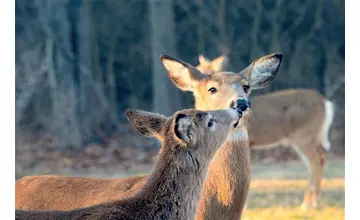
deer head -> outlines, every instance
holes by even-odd
[[[211,111],[206,111],[208,112],[192,109],[183,110],[176,112],[172,117],[167,117],[154,113],[138,110],[128,109],[125,114],[134,128],[143,135],[156,137],[163,141],[164,146],[170,146],[174,150],[185,149],[201,156],[207,155],[209,156],[215,153],[216,148],[220,146],[226,139],[228,132],[238,126],[241,115],[238,111],[230,108],[226,109]]]
[[[252,89],[259,89],[267,86],[275,77],[279,69],[283,55],[280,53],[274,53],[260,58],[251,63],[248,67],[239,72],[218,72],[210,74],[204,74],[196,68],[185,62],[175,58],[162,54],[161,59],[168,73],[168,75],[172,82],[179,88],[184,91],[189,91],[193,93],[195,100],[196,109],[205,110],[213,110],[227,108],[234,108],[245,111],[251,107],[248,98]]]

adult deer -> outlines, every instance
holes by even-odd
[[[249,121],[249,131],[250,148],[255,149],[263,149],[285,145],[290,145],[298,154],[308,169],[309,173],[309,183],[304,195],[304,198],[301,207],[304,210],[317,207],[321,186],[321,181],[323,176],[325,160],[325,151],[330,151],[329,131],[333,121],[334,113],[334,108],[333,103],[314,90],[308,89],[289,89],[254,97],[252,97],[252,110],[253,116]],[[198,69],[207,74],[212,74],[223,70],[228,63],[228,58],[225,54],[211,61],[200,54]]]
[[[179,111],[169,118],[156,114],[139,110],[127,110],[126,115],[136,129],[144,134],[150,135],[156,132],[158,136],[163,137],[163,143],[154,169],[143,186],[136,195],[122,200],[98,205],[86,208],[68,211],[32,211],[16,210],[16,219],[21,220],[41,220],[45,219],[52,220],[61,220],[65,219],[70,220],[90,219],[109,220],[132,220],[159,219],[175,220],[186,219],[190,220],[195,218],[199,200],[209,165],[217,150],[224,142],[229,132],[239,126],[242,114],[240,110],[229,109],[220,110],[207,112],[191,109]]]
[[[200,202],[197,219],[239,219],[246,200],[250,182],[250,153],[247,130],[248,114],[246,110],[249,106],[248,97],[251,89],[257,89],[267,86],[276,76],[282,60],[282,54],[274,53],[258,59],[242,71],[238,73],[228,72],[221,72],[210,75],[204,74],[191,65],[184,62],[168,56],[162,56],[161,59],[168,72],[169,76],[176,86],[183,90],[190,91],[194,93],[196,109],[213,110],[227,108],[231,106],[242,109],[244,122],[232,133],[230,137],[217,153],[211,165]],[[23,209],[48,209],[67,210],[101,203],[105,201],[112,201],[133,195],[145,182],[147,175],[135,177],[116,179],[99,179],[76,177],[46,176],[25,177],[16,182],[16,207]],[[91,198],[84,196],[91,194]]]

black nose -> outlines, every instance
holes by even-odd
[[[236,103],[236,109],[243,111],[244,111],[251,107],[251,103],[246,99],[237,99],[235,105]]]
[[[283,57],[283,54],[281,53],[275,53],[277,54],[273,55],[281,61]]]

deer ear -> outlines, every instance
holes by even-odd
[[[209,60],[205,58],[203,54],[201,54],[198,59],[200,64],[205,64],[209,63]]]
[[[161,131],[166,122],[168,118],[165,116],[158,114],[144,111],[142,110],[128,109],[124,112],[127,118],[135,129],[140,133],[146,136],[160,138],[158,139],[163,140],[163,135]]]
[[[274,53],[260,58],[256,60],[243,70],[238,74],[240,74],[246,77],[250,81],[250,85],[251,89],[259,89],[265,87],[274,79],[277,74],[282,61],[283,55],[280,53]]]
[[[191,120],[187,115],[183,114],[178,114],[175,119],[175,123],[174,130],[175,133],[178,138],[186,143],[190,143],[194,141],[194,133],[192,124]]]
[[[221,71],[225,68],[228,63],[228,59],[227,55],[223,54],[225,55],[222,55],[212,61],[211,62],[211,68],[213,72],[217,72]]]
[[[187,91],[194,91],[194,90],[203,76],[201,72],[191,65],[175,58],[166,55],[162,55],[161,60],[168,73],[168,75],[171,80],[176,86],[182,90]]]

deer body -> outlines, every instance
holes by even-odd
[[[146,182],[148,175],[144,175],[125,178],[97,178],[75,177],[52,175],[43,175],[39,176],[26,176],[16,182],[16,209],[37,210],[68,210],[96,205],[101,203],[115,201],[135,195],[144,184]]]
[[[249,130],[250,146],[253,148],[261,148],[261,146],[267,146],[285,141],[302,139],[305,137],[313,136],[313,130],[321,130],[325,119],[325,107],[324,98],[318,93],[312,90],[300,89],[294,90],[286,90],[253,98],[253,115],[255,116],[250,119]],[[313,117],[308,117],[310,112]],[[310,127],[314,129],[311,130],[307,129]],[[305,136],[304,133],[308,133]]]
[[[243,143],[242,141],[227,142],[216,154],[217,159],[211,164],[211,173],[209,173],[203,191],[203,196],[199,206],[197,219],[239,219],[242,213],[242,208],[245,204],[250,184],[251,171],[250,166],[250,150],[247,141],[243,139]],[[239,159],[238,155],[242,155]]]
[[[317,92],[313,90],[305,89],[295,89],[291,90],[285,90],[253,98],[253,113],[254,117],[250,118],[249,129],[249,140],[251,149],[256,149],[276,147],[281,144],[290,146],[297,152],[309,171],[309,184],[305,193],[301,209],[305,210],[310,207],[317,207],[318,196],[320,192],[321,182],[324,170],[325,158],[326,151],[330,150],[330,143],[328,137],[329,130],[333,120],[334,114],[334,109],[333,104]]]
[[[255,61],[239,73],[225,72],[221,72],[210,75],[206,75],[202,73],[194,67],[184,62],[168,56],[162,56],[162,61],[169,74],[170,78],[177,87],[183,90],[193,92],[195,99],[195,103],[196,109],[203,110],[217,110],[231,107],[240,108],[245,111],[249,108],[248,96],[250,93],[250,89],[259,89],[266,86],[273,80],[277,73],[281,63],[282,55],[278,53],[265,56]],[[250,157],[249,140],[247,132],[248,116],[248,112],[243,112],[243,116],[237,128],[230,134],[228,139],[218,151],[210,165],[209,171],[202,194],[196,219],[234,219],[238,220],[241,215],[246,199],[251,178],[250,173]],[[16,208],[36,208],[41,207],[35,199],[30,199],[26,201],[25,197],[29,198],[28,189],[22,189],[20,183],[22,180],[17,181],[17,189]],[[107,197],[98,199],[97,196],[92,196],[91,203],[108,201],[119,197],[128,196],[136,191],[135,187],[139,188],[141,185],[141,178],[135,178],[133,183],[134,187],[129,189],[130,193],[121,190],[117,190],[107,195]],[[40,200],[47,201],[45,209],[68,209],[71,204],[64,205],[65,201],[61,203],[51,204],[50,200],[46,198],[40,198]],[[32,194],[41,197],[41,191],[57,191],[56,187],[57,183],[50,188],[37,187],[37,193]],[[112,182],[120,185],[127,184],[129,179],[125,178],[121,180],[113,180]],[[88,179],[82,179],[82,184],[90,184],[97,193],[99,187],[93,183],[86,183]],[[61,191],[58,196],[71,193],[74,189],[70,188],[68,192]],[[71,207],[83,206],[84,200]],[[51,177],[44,177],[44,182]],[[73,181],[72,177],[68,177],[69,181]],[[76,189],[82,191],[81,186]],[[109,179],[107,184],[112,185]],[[40,177],[33,177],[36,179],[42,178]],[[135,182],[140,181],[139,185]]]
[[[154,169],[143,186],[135,196],[122,200],[81,209],[66,211],[28,211],[16,210],[16,219],[47,219],[51,220],[70,219],[99,219],[103,220],[112,219],[136,220],[147,219],[167,219],[172,220],[179,219],[194,219],[197,209],[204,181],[206,177],[209,164],[216,151],[225,140],[228,132],[232,126],[239,121],[240,117],[236,111],[231,109],[227,110],[213,111],[208,113],[190,110],[184,110],[179,112],[172,118],[164,122],[164,143],[159,154],[158,161]],[[216,120],[215,125],[210,126],[210,120]],[[206,125],[207,129],[198,129],[193,127],[205,127]]]

